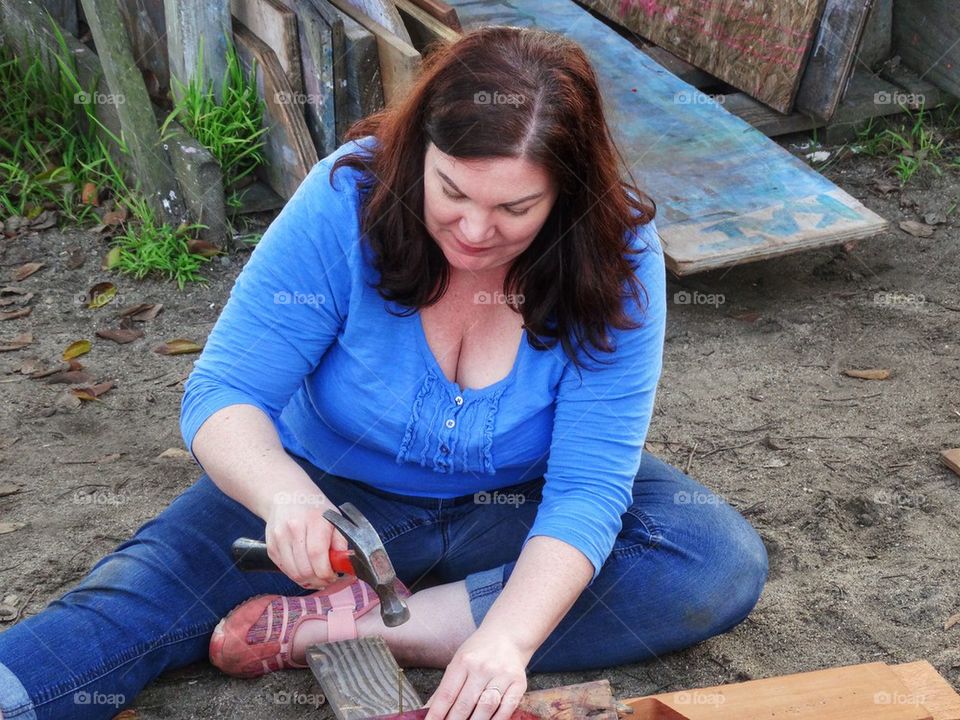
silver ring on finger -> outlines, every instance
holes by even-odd
[[[502,700],[503,694],[503,693],[501,689],[496,686],[488,685],[485,689],[489,690],[493,690],[497,691],[501,698]]]

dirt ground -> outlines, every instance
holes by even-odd
[[[648,448],[728,498],[760,531],[772,561],[769,582],[754,613],[733,631],[685,651],[642,664],[589,673],[530,676],[531,689],[608,677],[620,698],[862,662],[928,660],[960,689],[960,625],[944,631],[944,620],[960,610],[960,527],[957,478],[937,460],[940,449],[960,446],[960,273],[960,224],[952,211],[960,200],[960,177],[956,171],[891,190],[884,161],[851,155],[826,170],[829,177],[891,222],[891,230],[852,249],[830,248],[670,282],[670,297],[683,290],[715,295],[716,304],[671,303],[663,373]],[[177,424],[182,383],[196,355],[161,356],[151,349],[170,338],[205,340],[248,253],[239,252],[206,267],[209,283],[179,291],[171,284],[112,276],[99,269],[106,244],[87,230],[51,230],[2,241],[1,272],[4,282],[21,262],[42,261],[46,267],[17,285],[36,293],[31,316],[0,324],[3,341],[29,329],[36,341],[25,349],[0,354],[0,483],[16,483],[20,490],[0,498],[0,520],[26,525],[0,537],[0,598],[31,616],[75,583],[96,560],[133,532],[194,480],[199,471],[188,458],[156,459],[165,449],[183,447]],[[257,681],[233,681],[204,663],[162,677],[135,700],[140,718],[271,718],[331,716],[328,707],[311,705],[317,691],[308,671],[285,672]],[[146,337],[124,346],[98,339],[81,361],[96,380],[115,380],[117,385],[98,401],[70,409],[61,401],[65,386],[29,379],[17,371],[28,358],[54,361],[68,344],[114,324],[117,308],[139,302],[162,302],[165,310],[144,326]],[[103,309],[90,310],[76,300],[94,283],[116,282],[120,296]],[[930,238],[916,238],[897,228],[900,220],[920,220],[933,212],[946,216]],[[849,368],[887,368],[892,375],[883,382],[844,377]],[[441,673],[411,670],[409,677],[427,698]],[[67,269],[70,257],[85,259],[81,268]]]

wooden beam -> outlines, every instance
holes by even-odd
[[[238,54],[248,74],[256,60],[256,81],[259,93],[265,103],[264,124],[268,129],[264,135],[265,145],[263,149],[267,161],[263,172],[268,183],[275,192],[285,199],[289,199],[314,165],[319,161],[307,127],[301,105],[296,102],[291,88],[275,54],[269,47],[239,21],[234,20],[234,36]]]
[[[934,720],[960,720],[960,697],[947,680],[943,678],[929,662],[925,661],[899,664],[889,666],[906,685],[912,697],[921,699],[922,703],[931,714]]]
[[[306,650],[306,661],[324,692],[328,703],[337,720],[357,720],[421,708],[423,704],[417,692],[401,672],[397,663],[381,635],[309,646]]]
[[[455,8],[442,0],[411,0],[419,7],[457,32],[462,32],[462,27]]]
[[[155,114],[143,80],[136,68],[129,40],[117,0],[81,0],[110,92],[109,96],[102,101],[115,105],[135,178],[144,196],[163,222],[176,226],[184,220],[186,212],[169,156],[162,146]],[[92,102],[102,102],[97,97]]]
[[[460,38],[461,33],[452,29],[409,0],[394,0],[397,8],[407,25],[414,46],[421,52],[432,42],[439,40],[450,42],[454,42]]]
[[[388,30],[404,42],[411,44],[411,39],[405,26],[392,0],[346,0],[347,4],[364,15]]]
[[[231,0],[231,14],[274,51],[293,92],[299,95],[304,95],[297,15],[277,0]]]
[[[412,86],[419,72],[421,57],[419,52],[407,42],[403,40],[344,0],[328,0],[332,5],[352,18],[376,37],[385,103],[390,104],[400,100]]]
[[[338,10],[333,10],[342,16],[346,49],[344,56],[345,62],[345,71],[344,84],[346,91],[345,101],[337,106],[338,133],[341,137],[352,123],[382,108],[384,104],[383,88],[378,60],[376,39],[372,34],[352,19]],[[341,122],[344,127],[341,131]]]
[[[722,96],[722,105],[725,110],[739,117],[769,137],[810,130],[823,124],[797,111],[786,116],[774,110],[754,99],[745,93],[739,92]]]
[[[941,451],[941,461],[956,474],[960,476],[960,448],[955,448]]]

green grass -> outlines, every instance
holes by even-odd
[[[227,203],[234,207],[240,206],[236,186],[264,162],[262,135],[267,131],[263,126],[263,102],[259,97],[254,80],[246,75],[232,42],[227,39],[227,65],[220,103],[215,99],[212,83],[205,83],[199,66],[187,86],[172,77],[177,101],[161,127],[161,134],[165,136],[170,122],[175,119],[195,138],[210,151],[220,164],[223,175]],[[203,49],[201,44],[197,65],[202,67]]]
[[[938,113],[934,116],[922,109],[908,113],[906,122],[902,121],[871,122],[858,136],[859,152],[874,157],[887,157],[892,161],[889,170],[905,185],[916,177],[930,173],[942,175],[942,165],[957,166],[956,146],[948,141],[957,139],[956,108],[946,113]]]

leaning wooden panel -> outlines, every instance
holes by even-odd
[[[342,122],[345,127],[344,131],[354,122],[382,108],[384,103],[383,90],[378,59],[376,40],[373,35],[348,16],[334,9],[341,16],[345,39],[345,97],[342,103],[338,102],[337,109],[338,133]]]
[[[790,113],[824,0],[754,0],[748,3],[736,0],[582,0],[585,4],[619,24],[667,49],[674,54],[784,113]]]
[[[912,697],[918,699],[931,714],[934,720],[960,720],[960,696],[947,681],[936,670],[928,661],[918,661],[910,663],[898,664],[890,666],[893,672],[898,675],[907,687]]]
[[[306,124],[301,105],[290,100],[294,95],[279,62],[271,49],[239,21],[234,20],[233,31],[238,54],[244,66],[244,71],[249,73],[255,59],[257,69],[256,80],[258,91],[265,104],[264,124],[268,129],[264,135],[265,145],[263,149],[266,160],[264,171],[267,182],[276,193],[285,199],[289,199],[314,165],[319,161]]]
[[[712,687],[660,694],[653,697],[691,720],[838,720],[933,720],[933,716],[923,705],[918,703],[902,680],[883,662],[835,668]],[[631,707],[639,698],[625,701]]]
[[[293,92],[298,95],[303,95],[304,91],[302,75],[299,42],[297,31],[297,16],[278,0],[231,0],[231,11],[234,16],[274,51]]]
[[[896,2],[894,6],[893,29],[895,50],[907,65],[925,79],[931,82],[955,96],[960,96],[960,44],[957,30],[960,25],[960,5],[954,0],[910,0],[906,2]]]
[[[421,58],[420,53],[407,42],[399,38],[377,22],[358,10],[345,0],[330,0],[331,5],[350,17],[374,35],[377,41],[382,83],[386,103],[390,104],[401,99],[412,86],[419,71]]]
[[[658,203],[657,225],[671,271],[680,275],[873,236],[887,227],[884,220],[775,143],[699,91],[675,77],[586,10],[567,0],[511,0],[510,4],[496,0],[452,0],[465,29],[491,24],[538,27],[567,35],[583,47],[596,69],[606,104],[607,120],[636,182]]]

